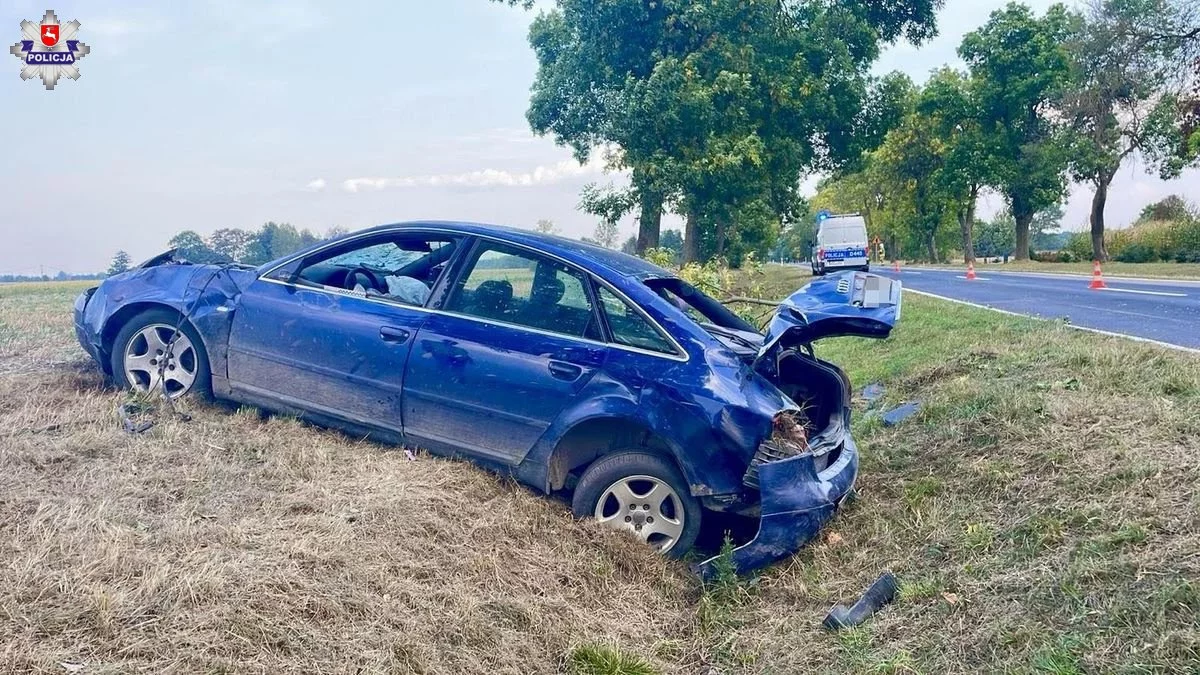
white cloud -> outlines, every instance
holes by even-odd
[[[549,166],[539,166],[528,172],[513,172],[490,168],[463,173],[401,177],[358,177],[345,180],[342,185],[344,190],[353,193],[365,190],[380,190],[388,188],[441,187],[530,187],[552,184],[576,177],[602,174],[605,168],[605,163],[600,153],[595,153],[588,163],[582,165],[573,160],[565,160]]]
[[[314,192],[323,190],[327,184],[326,180],[323,178],[316,178],[306,184],[305,189]]]

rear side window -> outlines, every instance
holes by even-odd
[[[598,296],[609,325],[614,343],[665,354],[676,354],[675,350],[671,343],[664,337],[636,310],[605,287],[599,285]]]
[[[480,247],[466,274],[444,308],[449,311],[570,336],[597,340],[601,337],[594,311],[587,292],[585,279],[580,273],[557,262],[527,251],[498,244],[487,243]]]

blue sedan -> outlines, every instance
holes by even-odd
[[[683,556],[694,545],[706,511],[731,512],[760,519],[757,537],[734,551],[734,564],[743,572],[792,554],[812,538],[851,491],[859,462],[850,432],[850,382],[838,367],[814,356],[812,341],[841,334],[886,338],[900,314],[900,284],[858,271],[817,280],[786,300],[763,333],[672,273],[638,258],[572,240],[496,226],[422,221],[378,227],[343,236],[262,266],[190,264],[171,250],[82,294],[75,303],[75,326],[80,343],[117,385],[177,397],[194,393],[249,404],[390,442],[472,460],[547,493],[570,490],[574,514],[629,532],[668,555]],[[710,574],[712,560],[698,566]]]

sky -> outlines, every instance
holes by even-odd
[[[188,228],[204,235],[224,226],[254,229],[270,219],[322,232],[333,226],[356,229],[383,223],[420,219],[474,220],[530,227],[539,219],[551,218],[567,236],[590,235],[597,219],[577,210],[580,189],[589,182],[623,182],[623,176],[604,175],[601,164],[577,165],[568,151],[530,133],[524,115],[537,64],[525,38],[533,14],[482,0],[394,0],[387,2],[292,0],[156,2],[53,2],[59,21],[80,20],[79,38],[92,49],[79,63],[80,80],[63,80],[50,92],[37,79],[21,81],[19,59],[0,51],[0,137],[6,158],[0,172],[0,275],[102,271],[119,248],[139,262],[165,249],[171,235]],[[918,48],[903,44],[886,50],[875,71],[902,70],[921,82],[935,66],[958,63],[955,50],[963,35],[976,27],[1005,0],[950,0],[939,16],[939,37]],[[1200,172],[1166,184],[1130,164],[1115,179],[1109,202],[1108,223],[1127,225],[1145,204],[1172,193],[1195,195],[1200,187]],[[19,41],[21,20],[40,21],[47,2],[7,0],[0,4],[0,36],[6,46]],[[1064,223],[1069,230],[1085,227],[1091,191],[1072,188]],[[985,216],[1003,206],[993,195],[981,207]],[[621,237],[633,233],[633,222],[624,222]],[[1049,0],[1029,2],[1041,12]]]

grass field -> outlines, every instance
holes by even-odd
[[[1172,262],[1128,263],[1111,261],[1103,264],[1103,274],[1107,276],[1130,277],[1200,279],[1200,263],[1176,263]],[[977,263],[977,269],[1030,272],[1063,273],[1090,275],[1093,270],[1093,263],[1088,261],[1072,263],[1055,263],[1028,261],[1012,261],[1008,263]],[[944,263],[939,263],[940,267],[966,267],[960,260]]]
[[[804,553],[755,577],[701,588],[681,565],[661,560],[620,537],[571,520],[565,507],[462,463],[418,457],[284,419],[215,405],[185,404],[191,422],[162,415],[153,430],[135,437],[122,432],[114,411],[126,395],[107,389],[73,341],[68,310],[79,285],[0,286],[0,647],[0,670],[58,672],[395,672],[612,673],[983,672],[1195,672],[1200,647],[1200,358],[909,295],[900,329],[887,341],[838,340],[818,346],[818,354],[845,365],[857,387],[882,381],[888,403],[922,400],[918,417],[886,429],[856,400],[855,432],[864,453],[858,497]],[[818,627],[830,605],[856,596],[885,568],[902,580],[902,598],[861,629],[832,635]],[[769,267],[763,277],[745,282],[765,297],[777,297],[801,282],[800,274]]]

